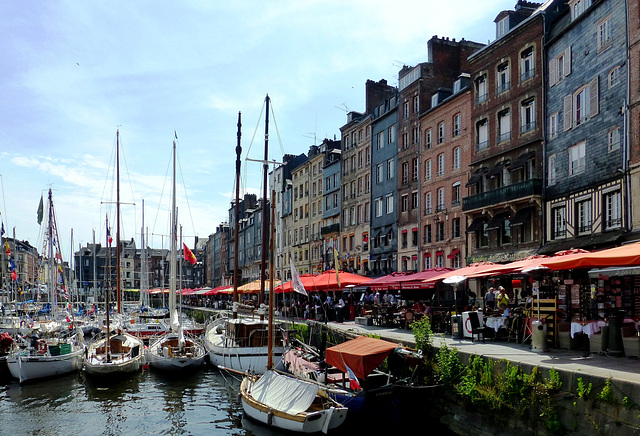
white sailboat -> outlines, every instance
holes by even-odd
[[[273,361],[274,327],[274,293],[270,291],[268,323],[268,361],[265,373],[261,375],[246,374],[241,382],[240,393],[244,412],[250,418],[265,425],[283,430],[304,433],[314,433],[321,432],[326,433],[330,430],[340,426],[345,420],[347,415],[347,408],[333,399],[328,395],[327,388],[322,385],[284,374],[274,369]],[[270,289],[274,289],[273,276],[273,237],[271,237],[270,252]],[[272,213],[271,225],[273,229],[274,194],[272,193],[271,207]],[[265,144],[265,185],[267,168],[267,144]],[[263,218],[263,233],[266,229],[264,227],[267,220]],[[268,94],[266,100],[268,114],[269,100]]]
[[[171,331],[151,341],[147,351],[150,367],[167,371],[187,370],[202,367],[206,353],[203,344],[195,338],[190,337],[184,333],[176,305],[177,238],[176,231],[177,224],[176,207],[176,140],[173,144],[173,189],[172,194],[171,231],[169,306]]]
[[[144,344],[141,339],[122,331],[121,326],[112,324],[110,316],[110,284],[105,292],[106,314],[106,322],[105,329],[102,335],[89,344],[85,356],[84,363],[86,374],[101,376],[133,373],[141,370],[145,362],[144,352]],[[121,276],[120,247],[120,206],[119,183],[119,131],[117,131],[116,160],[117,175],[116,179],[117,187],[116,213],[117,217],[116,246],[116,284],[118,302],[117,307],[120,314]],[[111,251],[108,218],[107,221],[107,231],[106,242],[107,254],[109,261]],[[111,275],[107,266],[106,276],[110,282]]]
[[[82,332],[71,323],[65,322],[67,320],[56,320],[58,292],[56,274],[62,276],[62,290],[66,295],[66,287],[63,274],[62,257],[58,242],[58,236],[52,197],[52,190],[49,188],[48,199],[49,207],[47,227],[48,277],[52,316],[57,325],[71,326],[65,329],[58,328],[50,330],[34,328],[27,334],[27,338],[21,342],[23,346],[13,351],[7,358],[7,364],[11,375],[22,383],[30,380],[51,377],[69,373],[79,370],[82,366],[82,361],[85,348],[82,342]]]
[[[236,154],[235,211],[234,244],[234,269],[233,302],[232,317],[220,318],[208,323],[205,332],[204,342],[212,365],[241,372],[265,373],[269,356],[268,341],[268,323],[263,317],[256,319],[238,317],[238,300],[239,272],[238,268],[239,214],[240,157],[242,152],[241,141],[241,114],[238,113],[238,128]],[[280,330],[278,338],[272,352],[275,356],[281,370],[283,369],[282,358],[284,351],[283,340],[284,336]],[[267,116],[265,125],[266,137],[268,134],[268,122],[269,102],[268,95],[266,101]],[[263,198],[263,225],[266,225],[266,198]],[[265,262],[266,250],[262,249],[263,257],[261,271],[265,270]],[[264,185],[266,190],[266,172],[265,174]],[[269,148],[266,140],[265,148]],[[263,244],[267,240],[263,237]]]

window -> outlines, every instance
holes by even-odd
[[[618,150],[620,147],[621,138],[620,131],[620,127],[616,127],[609,131],[608,138],[608,150],[611,151]]]
[[[331,182],[330,177],[327,177],[325,180],[325,191],[329,191],[331,187]]]
[[[459,170],[461,166],[461,151],[460,147],[457,147],[453,149],[453,153],[452,160],[453,164],[452,166],[453,170]]]
[[[461,219],[459,218],[455,218],[453,219],[452,220],[452,238],[460,238],[461,236]]]
[[[452,206],[459,206],[460,204],[460,194],[461,190],[460,189],[461,185],[459,181],[457,181],[453,183],[452,188]]]
[[[577,228],[578,234],[587,234],[591,233],[592,219],[591,203],[591,199],[586,199],[576,203],[576,208]]]
[[[389,180],[393,179],[394,175],[394,164],[393,159],[388,159],[387,162],[387,179]]]
[[[549,119],[549,138],[553,138],[557,137],[559,129],[559,115],[556,111],[556,113],[552,114]]]
[[[556,154],[552,154],[548,156],[548,172],[547,176],[548,182],[548,186],[552,186],[556,184],[557,179],[556,166]]]
[[[412,209],[417,209],[418,207],[418,192],[416,191],[412,193]]]
[[[432,131],[433,130],[429,129],[425,132],[425,147],[426,149],[430,149],[432,146]]]
[[[376,144],[376,150],[382,150],[384,147],[384,132],[379,132],[377,138],[378,138],[378,142]]]
[[[425,215],[427,215],[432,213],[432,196],[430,192],[426,193],[425,194]]]
[[[509,30],[509,17],[507,16],[496,23],[496,38],[499,38],[506,34]]]
[[[363,194],[363,189],[364,187],[363,182],[363,178],[361,177],[359,177],[357,181],[357,195],[360,196]]]
[[[412,161],[412,165],[413,169],[412,179],[413,181],[417,181],[419,177],[419,162],[418,158],[414,158]]]
[[[453,125],[452,136],[455,137],[459,136],[461,132],[461,113],[460,115],[459,113],[454,115],[453,120]]]
[[[383,182],[384,168],[383,164],[378,164],[376,167],[376,184],[379,184]]]
[[[585,122],[590,118],[598,114],[598,77],[595,77],[589,84],[584,86],[579,89],[572,95],[565,96],[564,101],[564,130],[566,131]]]
[[[404,212],[408,211],[408,197],[406,194],[401,196],[401,211]]]
[[[387,214],[393,213],[394,207],[394,205],[393,194],[387,194],[385,198],[386,202],[386,210]]]
[[[487,247],[489,246],[489,232],[487,229],[487,222],[486,222],[482,224],[482,226],[475,232],[476,236],[476,248]]]
[[[445,124],[444,122],[440,122],[438,125],[438,144],[442,144],[445,140]]]
[[[413,112],[417,114],[418,112],[419,114],[419,98],[418,96],[414,96],[413,101]]]
[[[404,117],[405,119],[409,118],[410,113],[409,110],[409,103],[410,102],[406,101],[404,103]]]
[[[415,144],[420,144],[420,131],[419,127],[414,127],[412,130],[412,143]]]
[[[511,138],[511,118],[509,109],[504,109],[498,113],[498,143],[509,141]]]
[[[413,228],[415,229],[412,229],[412,246],[414,246],[414,247],[418,245],[418,232],[417,228]]]
[[[445,209],[445,195],[444,188],[440,187],[442,188],[438,188],[437,193],[437,203],[436,210],[437,212],[444,211]]]
[[[424,226],[424,242],[427,243],[427,244],[432,242],[432,235],[431,224],[430,226],[429,224]]]
[[[383,213],[383,202],[382,198],[376,198],[374,202],[375,212],[375,216],[377,217],[381,217]]]
[[[520,60],[520,82],[524,82],[534,77],[535,72],[533,47],[529,47],[522,52],[521,51]]]
[[[617,85],[621,83],[622,73],[622,67],[618,66],[616,67],[610,71],[609,76],[609,87],[612,87]]]
[[[569,153],[569,175],[574,175],[584,173],[586,164],[585,150],[586,142],[582,140],[581,142],[570,147],[568,151]]]
[[[510,244],[512,240],[511,235],[511,228],[510,221],[509,219],[505,219],[501,224],[499,229],[499,233],[498,233],[500,240],[499,242],[501,246],[502,245]]]
[[[521,133],[524,133],[532,131],[536,128],[535,111],[535,100],[532,98],[523,101],[521,105]]]
[[[445,238],[445,225],[444,221],[438,221],[436,225],[436,241],[443,241]]]
[[[444,268],[445,264],[444,258],[444,254],[437,254],[436,257],[436,267],[443,268]]]
[[[509,66],[508,62],[502,64],[497,67],[497,83],[496,94],[500,94],[510,89],[509,72]]]
[[[438,155],[438,165],[437,174],[440,175],[444,175],[445,169],[445,155],[446,154],[442,153]]]
[[[589,104],[590,102],[590,93],[588,87],[585,87],[577,93],[575,101],[575,124],[578,125],[587,120],[588,115],[590,112]]]
[[[408,149],[410,144],[409,143],[409,137],[407,132],[404,132],[402,135],[402,143],[403,149]]]
[[[620,190],[615,190],[604,194],[605,220],[604,226],[606,230],[614,228],[618,228],[622,226],[621,203],[621,194]]]
[[[553,223],[553,232],[552,239],[557,239],[566,237],[566,209],[563,205],[559,207],[555,207],[552,209]]]
[[[475,80],[476,96],[475,100],[476,104],[480,104],[486,101],[487,97],[486,74],[480,76]]]
[[[591,6],[591,0],[574,0],[569,2],[571,10],[571,19],[574,20],[580,16],[587,8]]]
[[[430,159],[425,162],[425,180],[430,180],[432,177],[432,162]]]
[[[553,86],[562,80],[571,73],[571,47],[567,47],[564,51],[554,58],[549,61],[549,86]]]
[[[391,126],[387,129],[388,135],[388,139],[387,143],[390,144],[392,144],[395,140],[395,134],[396,136],[395,130],[395,126]]]
[[[406,232],[406,230],[404,230],[401,237],[401,248],[407,248],[408,240],[408,235]],[[403,257],[403,262],[406,262],[406,258]],[[404,270],[406,270],[406,265],[405,263]]]
[[[612,33],[611,22],[610,17],[601,22],[598,26],[598,43],[597,48],[598,52],[599,52],[608,48],[611,46],[612,38]]]
[[[370,221],[370,203],[368,202],[366,202],[364,208],[364,222],[366,223]]]
[[[404,162],[402,166],[402,181],[403,185],[404,185],[408,184],[409,178],[409,164],[408,162]]]
[[[488,148],[488,119],[484,119],[476,122],[476,136],[477,140],[476,145],[476,151],[484,150]]]

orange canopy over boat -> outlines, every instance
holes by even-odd
[[[363,379],[373,371],[391,352],[397,348],[396,344],[386,341],[370,337],[360,336],[354,339],[326,349],[325,356],[325,362],[347,373],[346,366],[348,366],[358,378]]]

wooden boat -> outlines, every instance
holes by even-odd
[[[204,345],[194,337],[190,338],[184,334],[176,306],[177,236],[175,230],[177,228],[176,201],[176,140],[173,144],[173,187],[171,221],[170,275],[169,298],[170,325],[171,331],[151,341],[147,352],[150,366],[154,368],[167,371],[190,370],[202,367],[206,355]]]
[[[275,335],[274,330],[274,306],[275,294],[270,292],[267,332],[267,371],[261,375],[248,374],[243,378],[240,391],[244,413],[250,418],[265,425],[283,430],[304,433],[326,432],[340,426],[346,419],[347,409],[329,396],[324,386],[282,374],[273,368]],[[270,289],[273,290],[273,242],[270,247]],[[265,140],[264,184],[266,184],[268,146]],[[272,194],[271,211],[271,233],[273,236],[274,207]],[[266,234],[266,204],[264,203],[263,234]],[[266,101],[266,113],[269,114],[269,98],[267,94]],[[261,276],[265,277],[265,262],[263,262]],[[268,115],[265,129],[268,133]],[[241,147],[236,148],[239,157]],[[239,129],[241,124],[239,119],[238,124]]]
[[[116,328],[116,334],[112,336],[113,327],[111,323],[109,293],[110,295],[110,284],[105,294],[106,322],[103,336],[99,337],[90,344],[85,354],[84,365],[87,374],[96,376],[119,375],[132,373],[141,370],[145,363],[144,346],[143,340],[125,332],[120,328]],[[116,182],[117,187],[116,216],[117,225],[116,238],[116,288],[118,315],[122,315],[121,297],[120,224],[119,167],[119,131],[117,131],[116,162],[118,175]],[[108,221],[107,217],[106,222],[107,230],[106,235],[107,257],[107,265],[110,265],[111,241]],[[111,274],[109,272],[106,278],[110,279]]]

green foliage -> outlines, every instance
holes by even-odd
[[[433,334],[430,322],[429,317],[425,316],[422,319],[415,321],[410,324],[410,328],[412,329],[417,349],[422,350],[424,355],[427,356],[429,355],[431,351],[433,346],[432,342],[433,338]]]
[[[628,409],[632,408],[633,407],[633,403],[626,395],[622,400],[622,406]]]
[[[598,397],[601,401],[609,403],[616,403],[616,400],[614,395],[613,394],[611,384],[611,379],[607,379],[605,383],[605,385],[602,390],[598,395]]]
[[[550,392],[555,392],[559,391],[562,386],[562,382],[560,381],[560,377],[559,372],[552,368],[551,369],[549,373],[549,379],[545,381],[545,385]]]
[[[310,335],[309,326],[304,323],[298,323],[291,326],[291,339],[296,338],[302,342],[308,344],[310,341]]]
[[[438,382],[444,384],[457,382],[465,366],[460,361],[457,349],[453,348],[449,348],[445,345],[440,348],[436,356],[436,360],[437,364],[435,368],[435,377]]]
[[[585,385],[582,378],[578,378],[578,386],[577,391],[578,397],[584,400],[588,399],[591,393],[592,388],[592,384]]]

